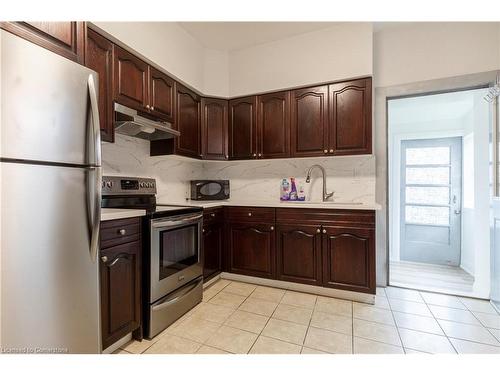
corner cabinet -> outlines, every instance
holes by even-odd
[[[134,332],[136,338],[142,338],[141,327],[141,264],[142,260],[141,237],[141,223],[140,218],[124,219],[101,222],[101,244],[99,268],[100,272],[102,345],[104,349],[108,347],[129,333]]]
[[[228,139],[229,159],[255,159],[257,156],[257,132],[256,127],[257,105],[257,97],[255,96],[234,99],[229,101],[229,130]]]
[[[229,158],[228,151],[228,101],[223,99],[209,98],[202,98],[201,103],[201,129],[202,151],[203,159],[210,160],[226,160]]]
[[[200,116],[201,108],[201,97],[191,90],[177,83],[176,98],[176,117],[175,128],[181,133],[180,136],[175,139],[175,153],[179,155],[200,159],[203,156],[201,152],[201,120]]]

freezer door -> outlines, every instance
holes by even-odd
[[[87,182],[95,180],[96,170],[79,168],[9,163],[1,162],[0,166],[1,172],[1,247],[2,251],[1,274],[1,287],[2,309],[1,320],[2,348],[32,352],[41,351],[59,351],[73,353],[100,353],[100,307],[98,275],[98,263],[91,249],[92,208],[94,204],[92,196],[87,194]]]
[[[98,115],[94,123],[91,107],[91,91],[89,87],[89,76],[92,76],[97,87],[97,74],[91,70],[0,29],[1,67],[1,141],[0,157],[6,158],[75,164],[95,164],[92,136],[93,125],[98,124]]]

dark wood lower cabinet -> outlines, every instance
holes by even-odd
[[[101,249],[99,266],[100,272],[101,308],[102,342],[103,349],[108,347],[129,333],[138,330],[141,326],[141,243],[140,239],[131,242],[127,242],[114,246]],[[117,234],[123,229],[119,224],[125,220],[128,224],[131,219],[102,222],[102,230],[116,230]],[[135,218],[139,224],[139,218]]]
[[[322,284],[321,275],[321,266],[322,262],[321,255],[321,229],[319,225],[305,225],[293,224],[285,225],[277,224],[276,244],[277,260],[277,279],[285,281],[318,285]]]
[[[275,278],[275,238],[274,223],[266,224],[247,222],[230,222],[228,225],[228,271],[256,277]]]
[[[222,271],[222,266],[224,227],[223,222],[217,222],[203,226],[203,241],[204,257],[203,276],[205,281],[216,275]]]
[[[326,226],[322,228],[327,232],[323,234],[323,286],[368,293],[375,293],[375,240],[374,229]]]

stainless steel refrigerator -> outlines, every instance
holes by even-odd
[[[100,131],[97,104],[97,76],[95,72],[4,31],[0,31],[1,77],[1,147],[0,151],[1,205],[1,347],[3,352],[96,353],[101,352],[100,327],[100,302],[97,254],[100,217],[101,179]]]

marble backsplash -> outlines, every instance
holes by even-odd
[[[285,177],[296,177],[298,184],[303,184],[307,201],[321,201],[322,193],[322,184],[320,170],[314,170],[310,184],[305,183],[306,170],[313,164],[321,164],[327,172],[327,191],[335,191],[334,200],[341,202],[359,202],[371,204],[375,202],[375,156],[362,156],[292,159],[241,161],[200,161],[174,156],[149,157],[149,141],[116,134],[114,144],[103,143],[103,170],[105,175],[136,176],[157,178],[158,202],[173,203],[182,202],[189,197],[189,181],[193,179],[230,179],[231,189],[231,200],[268,202],[279,200],[279,187],[281,179]]]

